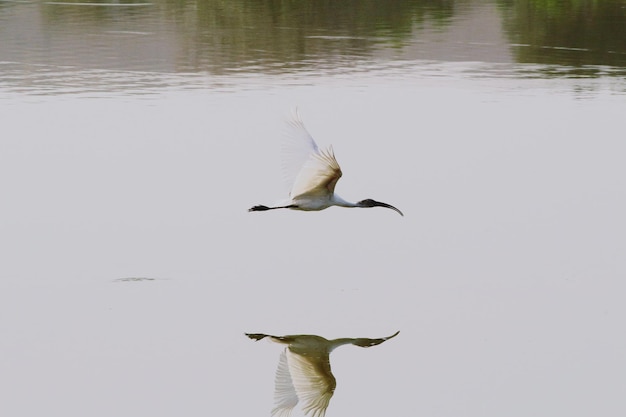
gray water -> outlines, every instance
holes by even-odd
[[[622,1],[587,2],[485,1],[308,2],[264,1],[0,2],[0,254],[0,414],[8,416],[269,416],[279,346],[247,340],[243,332],[310,333],[330,337],[380,337],[401,330],[399,337],[369,350],[346,346],[333,353],[333,371],[339,382],[326,416],[621,416],[626,412],[625,305],[626,167],[623,127],[626,110],[626,4]],[[384,209],[330,209],[315,213],[284,211],[248,213],[247,208],[285,198],[278,151],[284,122],[295,105],[320,147],[332,144],[344,174],[335,191],[349,201],[372,198],[398,206],[406,217]]]

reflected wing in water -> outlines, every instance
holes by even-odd
[[[275,392],[274,396],[275,406],[271,413],[272,416],[277,417],[289,417],[293,408],[298,404],[298,397],[291,377],[287,360],[286,353],[282,352],[280,356],[279,363],[276,373],[275,380]]]
[[[324,358],[319,358],[291,353],[288,348],[286,351],[287,355],[290,374],[296,391],[300,400],[302,401],[302,409],[307,416],[310,412],[312,417],[324,417],[326,410],[333,395],[336,385],[336,381],[331,372],[328,356]]]

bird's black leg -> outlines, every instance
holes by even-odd
[[[258,211],[265,211],[277,209],[282,209],[284,208],[288,209],[293,208],[297,208],[297,206],[296,205],[292,205],[275,207],[270,207],[263,205],[256,205],[248,210],[249,212]]]
[[[263,205],[256,205],[248,210],[249,212],[256,211],[264,211],[271,210],[271,208]]]

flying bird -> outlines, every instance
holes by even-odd
[[[390,336],[376,339],[362,338],[342,338],[330,340],[314,335],[299,335],[277,336],[253,333],[244,334],[254,340],[258,341],[267,337],[274,342],[288,345],[280,356],[278,367],[275,378],[275,406],[270,414],[274,417],[289,417],[293,408],[301,401],[305,415],[312,413],[311,417],[324,417],[327,408],[336,386],[336,381],[331,371],[329,355],[335,348],[347,344],[351,344],[362,347],[369,347],[377,345],[398,335],[399,331]]]
[[[320,150],[314,140],[306,129],[296,109],[288,124],[287,137],[283,149],[283,166],[288,184],[291,188],[288,200],[276,206],[256,205],[247,211],[264,211],[284,208],[289,209],[307,211],[317,211],[325,209],[331,206],[368,208],[373,207],[383,207],[391,209],[403,216],[402,212],[394,206],[371,199],[362,200],[355,203],[344,200],[334,192],[335,187],[342,174],[341,169],[335,157],[332,146],[324,150]]]

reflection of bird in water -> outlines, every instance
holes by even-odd
[[[248,211],[264,211],[283,208],[307,211],[317,211],[325,209],[331,206],[368,208],[373,207],[383,207],[391,209],[403,215],[396,207],[370,199],[366,199],[355,203],[346,201],[334,193],[335,185],[342,176],[342,172],[331,147],[326,150],[320,151],[316,143],[306,129],[296,110],[288,126],[288,139],[283,148],[283,163],[286,179],[291,187],[290,197],[285,203],[272,207],[261,205],[254,206]]]
[[[306,416],[312,412],[312,417],[324,417],[327,408],[336,386],[336,381],[332,373],[329,358],[330,352],[341,345],[350,344],[362,347],[369,347],[377,345],[398,335],[399,331],[390,336],[376,339],[362,338],[343,338],[330,340],[314,335],[300,335],[274,336],[263,334],[245,334],[250,338],[257,341],[267,337],[276,342],[288,345],[281,355],[275,379],[275,406],[271,414],[280,417],[288,417],[298,401],[302,401],[302,408]]]

